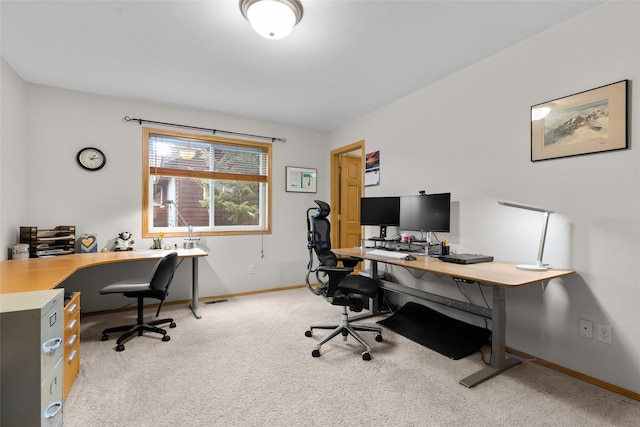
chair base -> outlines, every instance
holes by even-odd
[[[371,326],[353,326],[350,324],[346,306],[343,306],[342,318],[339,325],[318,325],[310,326],[308,330],[305,332],[305,336],[311,337],[313,329],[327,329],[332,331],[321,340],[312,351],[312,357],[320,357],[320,350],[321,346],[341,333],[343,336],[343,340],[347,340],[348,335],[352,336],[366,348],[362,355],[363,360],[371,360],[371,346],[359,335],[357,331],[361,331],[376,332],[375,339],[378,343],[382,341],[382,328]]]
[[[108,334],[116,332],[125,332],[116,340],[116,351],[123,351],[125,348],[123,343],[133,336],[142,336],[144,332],[154,332],[162,335],[162,341],[169,341],[170,337],[165,329],[157,327],[159,325],[169,323],[169,328],[174,328],[177,326],[171,317],[166,319],[157,320],[147,323],[140,323],[109,328],[103,330],[101,340],[105,341],[109,339]]]

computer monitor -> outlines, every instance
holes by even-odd
[[[360,199],[360,225],[376,226],[380,226],[380,232],[378,237],[382,238],[386,238],[386,230],[387,226],[396,226],[400,224],[400,197],[364,197]]]
[[[434,232],[450,232],[450,201],[451,197],[450,193],[440,193],[438,194],[431,194],[404,196],[400,197],[400,229],[405,230]]]

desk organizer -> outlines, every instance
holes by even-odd
[[[76,230],[75,226],[58,226],[52,229],[43,229],[33,226],[20,226],[20,243],[25,243],[29,245],[29,253],[31,258],[50,256],[62,255],[75,253],[75,234]]]

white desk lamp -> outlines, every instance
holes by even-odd
[[[548,222],[550,214],[555,212],[544,209],[500,201],[498,203],[505,206],[529,210],[544,213],[543,227],[542,228],[537,260],[535,265],[529,264],[519,264],[515,267],[522,270],[541,271],[546,271],[549,267],[542,262]]]
[[[182,221],[188,228],[188,236],[185,240],[183,246],[186,249],[191,249],[195,247],[195,241],[200,239],[194,235],[193,226],[189,225],[186,220],[178,209],[174,201],[172,200],[165,200],[162,205],[173,205],[175,209],[177,214]]]

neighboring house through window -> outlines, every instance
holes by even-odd
[[[187,235],[187,226],[192,226],[197,235],[269,233],[270,229],[271,144],[206,135],[182,133],[155,129],[143,128],[143,237],[154,237],[162,233],[167,237]]]

